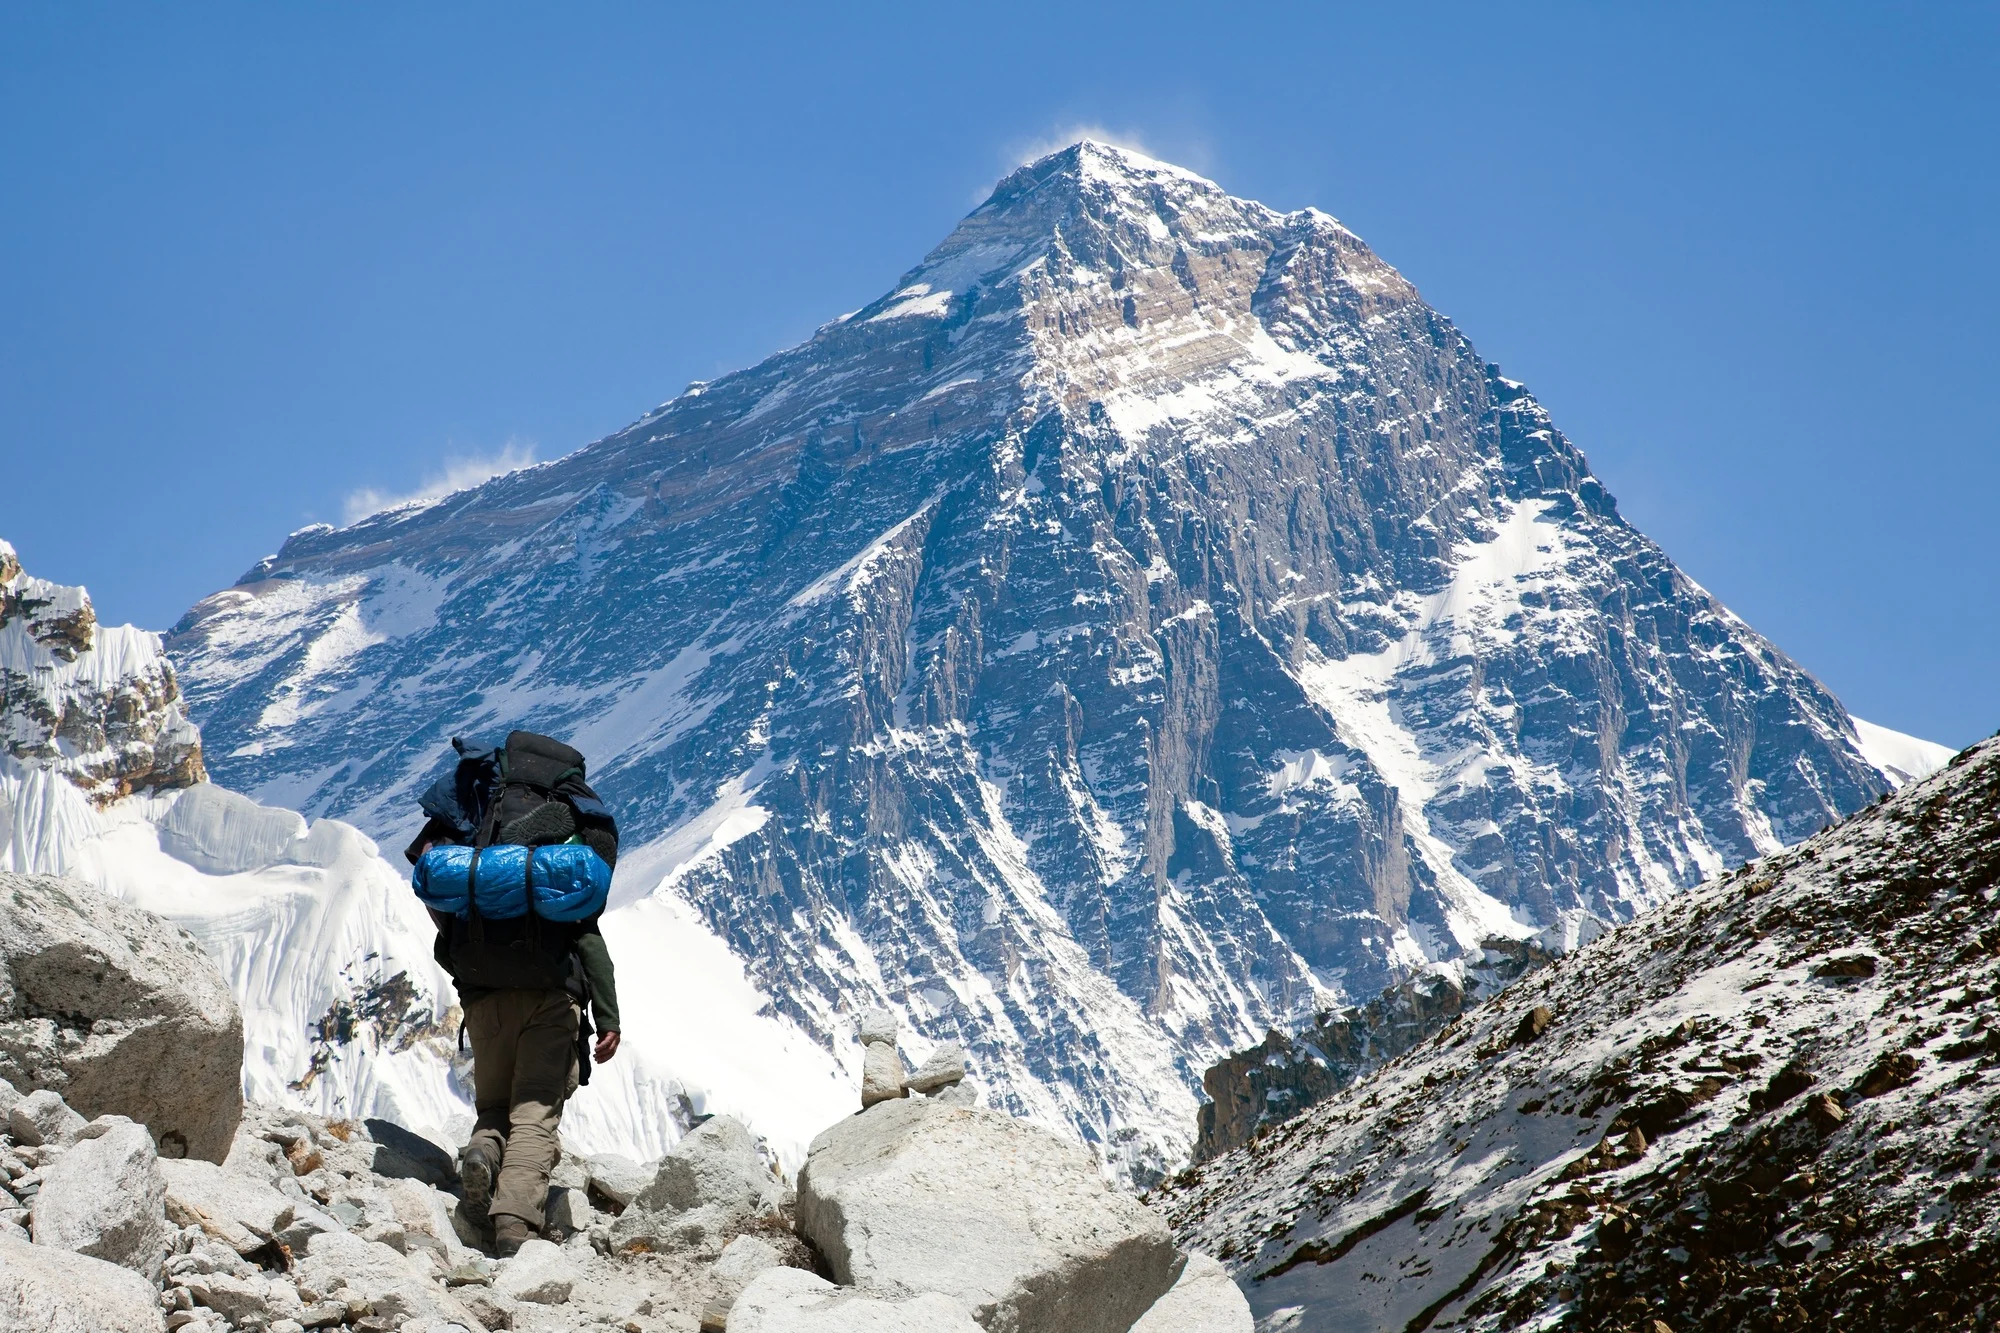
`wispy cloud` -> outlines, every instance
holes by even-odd
[[[416,489],[405,493],[386,492],[372,488],[363,488],[350,493],[344,500],[344,522],[351,524],[381,511],[432,500],[476,486],[493,477],[529,466],[536,462],[536,445],[531,441],[509,440],[496,454],[447,457],[441,470],[426,475]]]

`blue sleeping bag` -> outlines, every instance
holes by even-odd
[[[423,854],[414,868],[412,883],[419,898],[431,909],[453,916],[467,917],[469,896],[475,899],[481,917],[499,920],[517,919],[527,914],[527,895],[532,885],[534,915],[556,922],[580,922],[602,911],[607,900],[612,870],[593,849],[578,843],[534,847],[496,845],[477,851],[477,884],[469,889],[475,849],[457,845],[434,846]]]

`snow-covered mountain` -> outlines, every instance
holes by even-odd
[[[1708,884],[1556,961],[1338,1096],[1173,1181],[1157,1196],[1183,1242],[1225,1259],[1267,1333],[1324,1329],[1413,1333],[1423,1330],[1824,1329],[1992,1329],[2000,1319],[2000,1148],[1993,1083],[2000,1066],[2000,846],[2000,741],[1988,741],[1842,825]]]
[[[716,941],[779,1020],[834,1051],[865,1004],[888,1002],[922,1041],[961,1038],[1000,1105],[1072,1129],[1142,1179],[1180,1159],[1192,1136],[1200,1070],[1266,1031],[1506,937],[1562,945],[1866,805],[1895,781],[1832,696],[1635,532],[1546,413],[1353,234],[1319,211],[1277,213],[1177,168],[1088,141],[1018,170],[889,293],[753,368],[701,385],[571,456],[339,529],[313,526],[187,615],[168,640],[218,779],[265,802],[339,818],[397,845],[417,820],[412,797],[446,762],[448,738],[531,726],[577,744],[628,833],[614,900],[674,930],[606,932],[626,971],[671,978]],[[703,1025],[707,998],[626,1012],[668,1030]]]

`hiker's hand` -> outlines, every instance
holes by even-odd
[[[594,1060],[600,1064],[607,1062],[616,1054],[620,1043],[620,1033],[616,1031],[605,1031],[597,1037],[594,1049]]]

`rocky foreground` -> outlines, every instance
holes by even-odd
[[[782,1333],[1249,1333],[1249,1308],[1217,1261],[1178,1250],[1161,1216],[1105,1184],[1096,1161],[1078,1145],[974,1103],[961,1063],[946,1052],[905,1076],[888,1014],[870,1014],[870,1106],[820,1134],[795,1185],[780,1178],[759,1142],[733,1118],[709,1117],[656,1162],[565,1154],[553,1180],[545,1235],[502,1261],[460,1211],[452,1153],[385,1120],[336,1120],[237,1100],[241,1024],[211,961],[182,933],[151,915],[59,878],[0,875],[0,1058],[18,1081],[0,1081],[0,1333],[98,1333],[347,1330],[357,1333],[553,1333],[584,1328]],[[214,1094],[217,1037],[238,1043],[220,1101]]]
[[[2000,739],[1963,752],[1944,770],[1789,851],[1754,862],[1538,971],[1371,1077],[1170,1183],[1160,1196],[1181,1241],[1219,1255],[1236,1273],[1264,1330],[1574,1329],[1578,1330],[1971,1329],[2000,1325]]]

